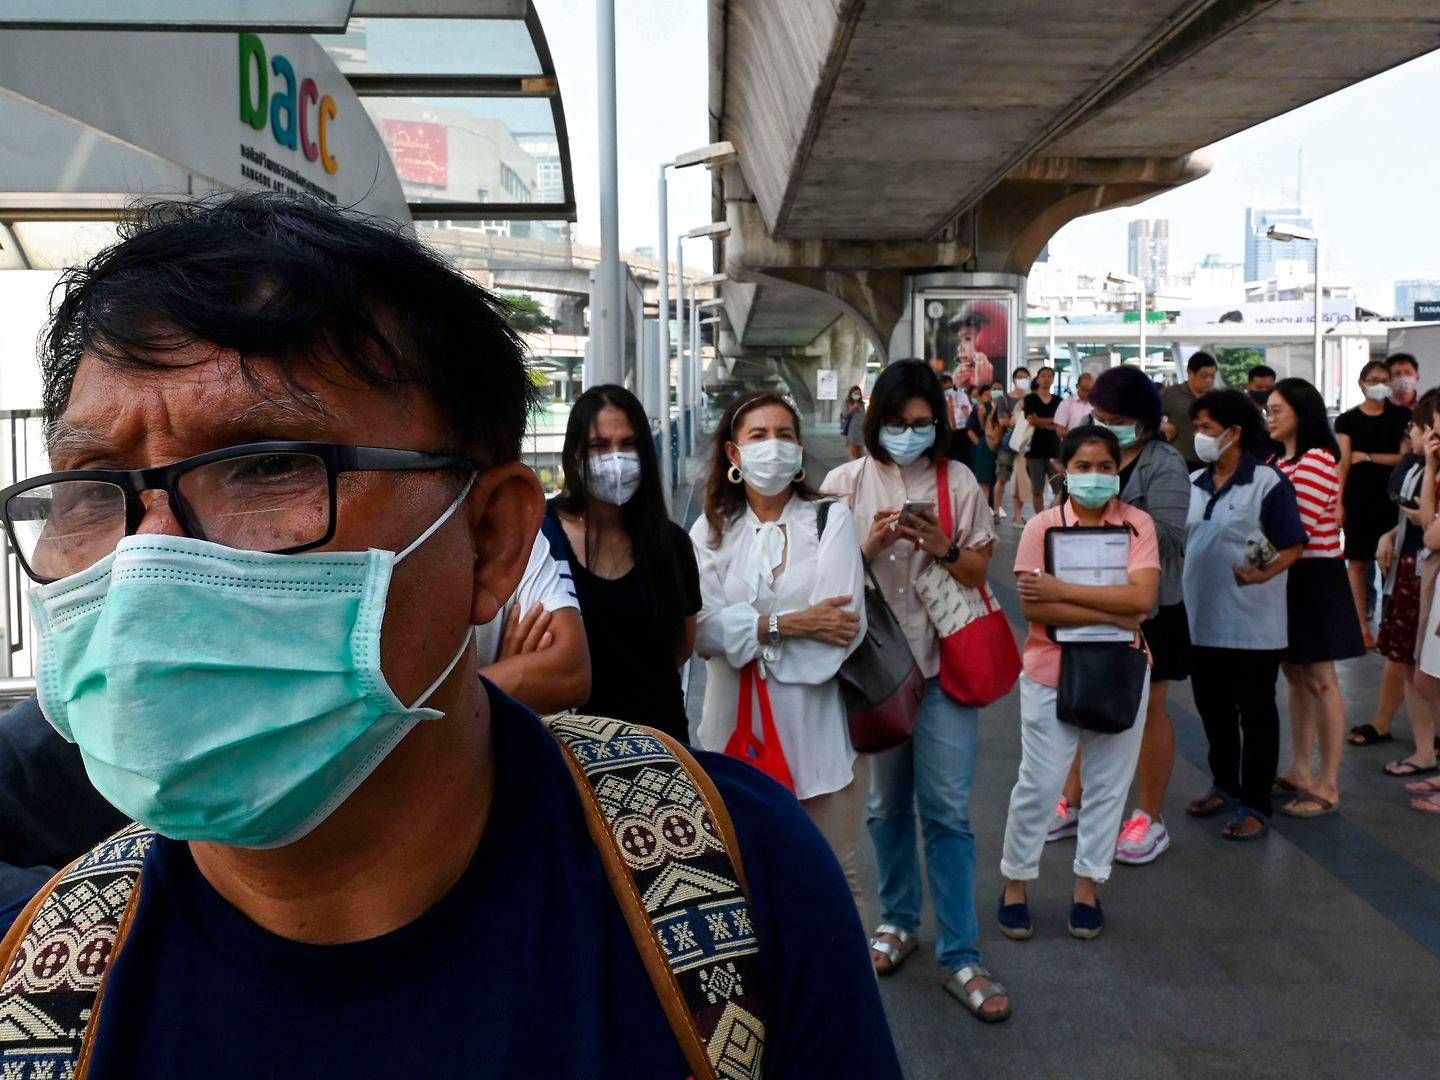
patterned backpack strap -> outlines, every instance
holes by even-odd
[[[89,1065],[91,1037],[96,1027],[107,974],[129,931],[138,895],[141,867],[155,834],[133,823],[96,847],[54,877],[26,907],[0,945],[0,1076],[7,1080],[82,1080]]]
[[[759,1080],[763,1072],[764,1023],[760,993],[762,971],[737,837],[721,797],[706,773],[683,746],[654,729],[588,716],[558,715],[543,722],[562,747],[584,806],[587,826],[670,1025],[697,1080]]]

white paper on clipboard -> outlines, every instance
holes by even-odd
[[[1052,535],[1051,554],[1051,572],[1059,579],[1068,583],[1091,586],[1123,586],[1128,584],[1130,532],[1123,528],[1098,530],[1058,530]],[[1134,631],[1108,624],[1095,624],[1085,626],[1056,628],[1055,639],[1060,643],[1093,642],[1133,643]]]

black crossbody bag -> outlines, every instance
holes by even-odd
[[[1088,731],[1111,734],[1126,731],[1135,724],[1149,673],[1149,662],[1145,649],[1132,642],[1062,642],[1059,682],[1057,689],[1057,716],[1061,721]],[[1050,546],[1047,542],[1047,565],[1050,561]],[[1089,531],[1099,531],[1091,527],[1078,526]],[[1052,627],[1049,633],[1053,639],[1056,633]],[[1110,526],[1103,531],[1115,531]]]

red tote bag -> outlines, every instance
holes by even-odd
[[[985,707],[1005,696],[1014,687],[1021,671],[1021,657],[1007,618],[997,606],[987,584],[974,591],[955,580],[955,588],[978,593],[985,607],[985,614],[973,619],[961,628],[940,638],[940,681],[942,690],[956,702],[975,707]],[[942,458],[937,464],[938,508],[941,528],[947,538],[955,536],[948,475],[948,462]]]
[[[741,669],[739,697],[735,730],[725,746],[725,754],[739,759],[759,769],[793,792],[794,784],[775,725],[767,684],[764,678],[759,674],[757,661],[752,661]],[[758,696],[760,709],[762,738],[756,739],[752,725],[753,701]]]

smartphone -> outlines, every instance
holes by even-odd
[[[936,505],[934,501],[908,501],[903,504],[898,521],[900,525],[910,526],[912,516],[919,515],[934,517]]]

